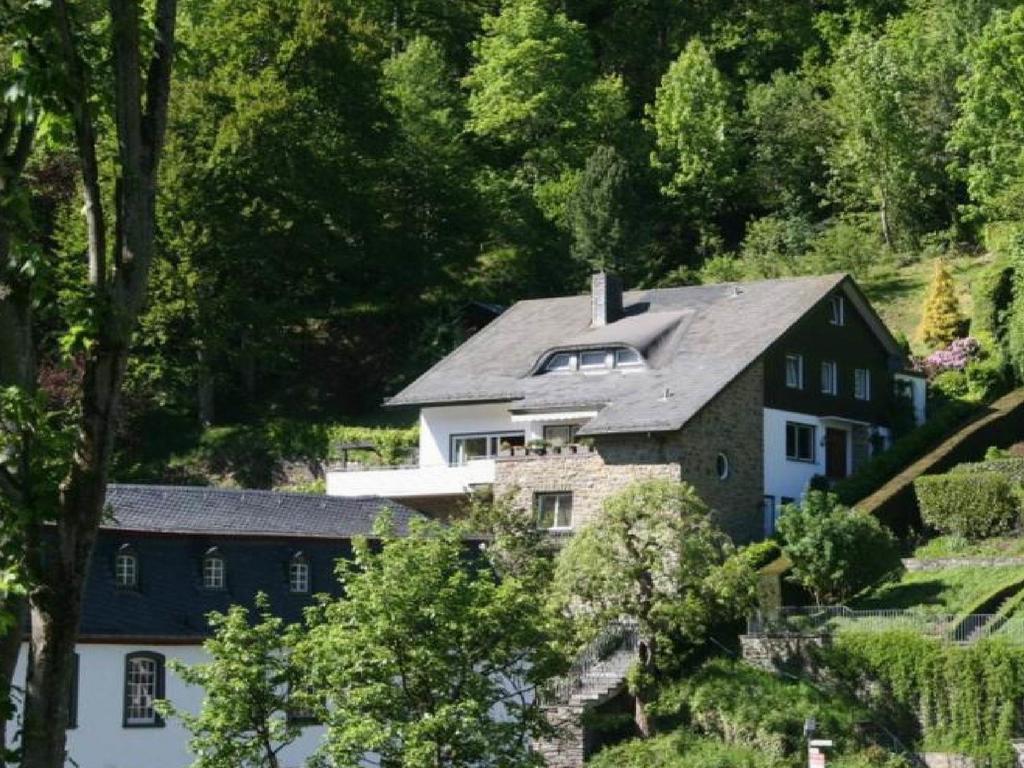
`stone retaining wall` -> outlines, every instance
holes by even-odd
[[[752,666],[773,673],[794,672],[807,674],[811,677],[816,676],[817,664],[813,651],[818,648],[827,646],[831,641],[830,635],[817,635],[779,634],[777,635],[744,635],[740,636],[742,660]]]
[[[1024,566],[1024,557],[951,557],[947,558],[924,559],[906,558],[901,561],[908,572],[922,572],[943,570],[952,568],[969,567],[989,568],[998,567],[1017,567]]]
[[[548,721],[555,729],[555,734],[548,738],[536,741],[532,749],[542,757],[547,768],[583,768],[585,760],[585,733],[581,720],[583,709],[576,706],[546,707],[545,714]]]

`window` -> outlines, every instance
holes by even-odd
[[[576,358],[575,354],[569,353],[555,353],[549,360],[545,368],[546,371],[568,371],[575,370],[576,366]]]
[[[289,564],[289,588],[292,593],[303,594],[310,592],[310,567],[307,559],[301,552],[295,554],[292,558]]]
[[[543,439],[548,443],[555,446],[562,446],[570,444],[574,442],[579,425],[545,425],[543,428]]]
[[[812,425],[789,422],[786,425],[786,456],[788,460],[811,462],[815,462],[815,438],[816,428]]]
[[[840,295],[830,297],[830,323],[839,326],[843,326],[845,321],[844,312],[844,297]]]
[[[216,548],[209,549],[203,559],[203,586],[207,589],[217,590],[225,588],[226,565],[224,558]]]
[[[581,370],[587,370],[604,369],[608,367],[609,359],[609,353],[604,350],[597,350],[595,351],[583,351],[580,356],[580,366]]]
[[[123,726],[128,727],[160,727],[164,723],[155,710],[155,702],[164,697],[164,656],[149,652],[137,652],[126,655]]]
[[[856,368],[854,374],[854,398],[866,401],[871,399],[870,388],[870,369]]]
[[[785,360],[786,385],[788,388],[803,389],[803,359],[801,355],[795,354],[787,354]]]
[[[138,589],[139,575],[138,558],[133,548],[126,543],[120,547],[115,558],[115,583],[117,587],[124,589]]]
[[[728,457],[725,453],[719,453],[716,458],[716,474],[720,480],[725,480],[729,477],[731,469]]]
[[[569,529],[572,525],[572,492],[547,492],[535,494],[535,509],[539,527],[543,529]]]
[[[521,432],[506,433],[455,435],[451,435],[450,461],[455,464],[464,464],[470,460],[480,458],[488,458],[497,456],[515,446],[525,446],[525,434]]]
[[[643,363],[639,353],[632,349],[619,349],[614,352],[615,362],[615,367],[620,368],[641,367]]]
[[[837,364],[834,362],[826,361],[821,363],[821,391],[823,394],[836,395],[838,391],[837,384]]]

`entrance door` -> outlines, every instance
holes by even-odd
[[[847,477],[847,432],[841,429],[831,428],[826,428],[825,442],[826,452],[826,476],[831,479],[841,479]]]

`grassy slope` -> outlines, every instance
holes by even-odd
[[[914,554],[915,558],[928,560],[946,558],[973,557],[1024,557],[1024,538],[1016,536],[995,537],[976,542],[970,542],[951,536],[938,536],[915,550]]]
[[[875,308],[892,331],[902,333],[910,340],[915,353],[927,352],[915,338],[928,285],[932,275],[933,265],[928,259],[905,266],[880,269],[862,283],[862,287]],[[962,313],[969,318],[972,310],[971,290],[974,281],[991,261],[989,256],[960,256],[949,260],[955,283]]]
[[[1002,585],[1024,577],[1024,567],[1009,567],[987,568],[965,567],[923,572],[907,572],[899,581],[881,585],[860,596],[851,607],[868,610],[912,608],[923,613],[948,614],[958,614],[968,610],[979,600],[998,589]]]

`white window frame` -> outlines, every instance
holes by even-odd
[[[611,368],[612,360],[612,353],[608,350],[601,349],[597,350],[581,350],[578,357],[579,363],[579,369],[582,371],[593,371],[606,370]],[[585,362],[587,355],[592,356],[600,356],[600,363],[593,362],[589,363]]]
[[[163,657],[159,654],[147,652],[137,652],[126,655],[125,665],[123,727],[158,727],[164,725],[155,707],[155,702],[163,696],[163,678],[164,670]]]
[[[522,439],[521,445],[525,445],[525,431],[503,431],[501,432],[467,433],[457,433],[449,435],[449,461],[451,465],[461,466],[466,464],[469,460],[494,458],[499,454],[501,442],[511,437]],[[485,440],[485,454],[469,457],[460,454],[459,445],[465,440]]]
[[[543,440],[551,445],[556,445],[561,446],[573,444],[575,442],[576,434],[580,428],[580,424],[548,424],[543,426],[542,430]],[[567,430],[568,440],[563,440],[550,434],[556,431]]]
[[[203,572],[202,575],[204,588],[210,590],[223,590],[226,586],[226,559],[218,552],[208,552],[203,559],[202,568]]]
[[[833,295],[830,299],[830,324],[837,326],[845,326],[845,305],[844,296],[840,295]]]
[[[787,461],[816,464],[817,452],[817,428],[815,425],[798,422],[786,422],[785,448]],[[809,447],[810,445],[810,457],[800,457],[800,448],[799,431],[808,429],[810,433]],[[789,432],[791,428],[795,430],[793,443],[794,449],[792,455],[789,450]]]
[[[642,355],[636,350],[629,348],[622,348],[614,350],[614,367],[622,369],[635,368],[639,368],[643,367],[644,363]],[[631,359],[623,360],[624,355],[635,356]]]
[[[788,353],[785,357],[785,380],[787,388],[802,390],[804,387],[804,361],[802,355],[794,353]],[[791,371],[791,362],[795,366]],[[792,372],[795,376],[790,376]]]
[[[134,551],[130,549],[123,549],[117,553],[115,560],[115,583],[118,588],[125,589],[137,589],[139,582],[139,564],[138,557]]]
[[[289,563],[289,589],[292,594],[308,594],[310,591],[310,566],[308,560],[301,554],[294,555]]]
[[[572,529],[573,495],[572,491],[549,491],[545,492],[535,492],[534,497],[534,507],[536,523],[541,530],[560,531]],[[549,527],[542,524],[542,509],[543,499],[555,498],[555,506],[552,516],[552,523]],[[563,506],[567,498],[568,502],[567,517],[563,518],[564,523],[560,525],[560,517],[565,510]]]
[[[834,396],[838,394],[838,367],[836,361],[823,361],[821,365],[821,390],[822,394]]]
[[[574,352],[556,352],[551,355],[544,365],[544,371],[552,373],[570,372],[577,370],[579,362],[579,356]],[[559,358],[564,358],[568,361],[568,365],[555,366],[554,363]]]
[[[864,368],[856,368],[854,372],[854,395],[855,399],[863,401],[870,401],[871,397],[871,373],[870,369]]]

